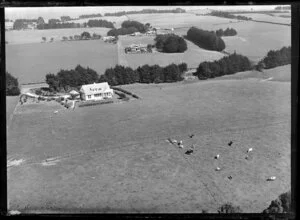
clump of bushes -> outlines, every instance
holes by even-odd
[[[217,61],[211,62],[202,62],[197,69],[197,71],[193,74],[196,76],[200,79],[214,78],[220,76],[232,74],[243,71],[250,70],[252,69],[252,66],[250,60],[246,57],[235,53],[228,56],[226,56],[221,59]]]
[[[233,36],[237,35],[237,31],[235,29],[231,28],[227,28],[226,30],[220,29],[216,31],[216,35],[220,37],[223,36]]]
[[[96,102],[98,101],[92,102],[88,102],[79,104],[78,107],[92,106],[96,105],[105,104],[113,103],[115,101],[111,100],[106,100],[108,101],[100,101]]]
[[[225,48],[225,44],[221,37],[217,36],[215,32],[211,31],[208,31],[196,28],[197,27],[192,27],[188,30],[186,38],[191,41],[198,46],[204,49],[218,51],[223,51]]]
[[[154,39],[156,43],[155,45],[158,50],[167,53],[182,53],[187,50],[187,44],[183,38],[174,34],[166,34],[164,35],[157,35],[155,39]]]
[[[16,96],[20,94],[19,83],[18,84],[18,79],[11,75],[10,73],[6,72],[6,95],[9,96]]]
[[[121,28],[115,29],[117,28],[114,28],[107,32],[107,36],[111,36],[126,35],[131,34],[137,32],[145,33],[148,29],[149,26],[147,25],[145,25],[137,21],[132,21],[126,20],[121,24]]]
[[[245,20],[252,20],[252,18],[244,16],[239,15],[235,15],[225,11],[217,11],[215,10],[211,12],[210,15],[220,17],[228,18],[232,19]]]
[[[268,69],[283,65],[291,64],[291,48],[290,46],[288,47],[284,47],[279,50],[271,50],[268,52],[266,57],[265,57],[260,61],[258,63],[256,67],[256,69],[260,71],[262,69]]]
[[[264,210],[263,209],[263,213],[288,213],[292,212],[291,201],[291,191],[289,191],[287,192],[282,194],[276,199],[272,201],[269,207]]]
[[[240,207],[238,206],[236,206],[231,203],[226,203],[224,204],[217,209],[219,210],[217,210],[219,214],[237,213],[241,213],[242,211]]]

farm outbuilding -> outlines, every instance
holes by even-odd
[[[79,98],[80,97],[80,93],[74,90],[72,90],[68,93],[70,94],[72,98]]]
[[[80,90],[80,96],[82,100],[100,100],[108,98],[112,98],[113,94],[113,88],[112,90],[107,82],[102,82],[104,83],[98,83],[83,85],[82,86]]]

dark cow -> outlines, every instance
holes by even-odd
[[[230,146],[234,143],[231,141],[227,144]]]
[[[189,155],[193,153],[193,150],[189,149],[191,150],[188,150],[184,153],[188,155]]]

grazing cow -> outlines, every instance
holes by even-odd
[[[188,136],[191,138],[193,138],[194,134],[192,134]]]
[[[230,146],[231,146],[233,142],[231,141],[227,144]]]
[[[277,178],[274,176],[270,177],[266,180],[269,181],[273,181]]]
[[[183,145],[179,145],[179,148],[183,149],[185,147]]]
[[[182,145],[183,143],[182,139],[181,141],[180,139],[179,144]]]
[[[220,171],[220,168],[218,167],[217,166],[216,171]]]
[[[228,179],[231,180],[232,178],[232,176],[228,176]]]
[[[177,143],[177,140],[174,139],[172,142],[175,143]]]
[[[59,111],[54,111],[55,114],[59,113],[57,112]]]
[[[248,154],[250,152],[254,149],[251,148],[250,147],[247,151]]]
[[[215,156],[215,159],[218,159],[219,158],[219,154]]]
[[[248,159],[248,155],[246,155],[245,159]]]
[[[194,152],[192,151],[194,150],[189,149],[191,150],[188,150],[184,153],[188,155],[189,155]]]

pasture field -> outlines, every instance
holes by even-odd
[[[83,32],[85,31],[90,32],[91,36],[94,33],[99,34],[102,36],[106,36],[107,32],[111,29],[107,28],[68,28],[64,29],[59,29],[37,30],[29,30],[19,31],[15,30],[11,31],[6,31],[6,41],[10,44],[16,44],[41,43],[42,41],[42,37],[46,37],[48,43],[51,38],[54,38],[54,41],[61,41],[63,36],[65,36],[69,38],[69,36],[79,35]]]
[[[153,53],[137,54],[126,54],[124,50],[125,47],[135,43],[148,44],[155,44],[154,36],[133,37],[129,36],[120,36],[118,43],[118,56],[119,64],[129,66],[134,69],[138,67],[146,64],[150,65],[154,65],[156,64],[162,66],[166,66],[172,63],[179,64],[183,62],[187,63],[188,68],[197,68],[201,62],[208,61],[212,61],[220,59],[225,55],[215,51],[210,51],[200,48],[191,42],[186,40],[188,49],[183,53],[176,53],[170,54],[166,53],[162,53],[155,51]]]
[[[94,40],[90,41],[57,42],[49,43],[41,43],[13,45],[6,45],[6,70],[18,78],[20,84],[25,83],[40,82],[45,81],[45,75],[49,73],[56,73],[62,69],[74,69],[79,64],[85,67],[90,67],[99,73],[97,74],[103,74],[106,69],[114,66],[118,63],[117,49],[117,45],[103,42],[102,40]]]
[[[222,203],[231,202],[242,207],[243,212],[261,212],[280,194],[290,189],[290,125],[291,121],[290,83],[271,81],[258,82],[255,78],[241,80],[215,80],[197,81],[188,84],[181,82],[170,84],[136,84],[120,86],[142,97],[141,99],[123,103],[79,108],[72,111],[67,110],[56,103],[18,105],[13,122],[8,131],[8,158],[10,162],[15,160],[22,161],[19,165],[8,167],[8,195],[9,209],[24,212],[126,212],[171,212],[175,213],[200,212],[204,209],[214,213]],[[182,150],[167,142],[168,137],[182,140],[185,148],[195,143],[194,154],[187,156]],[[250,146],[254,149],[248,160],[245,159],[246,151]],[[268,182],[266,178],[273,175],[277,177],[276,181]],[[220,154],[219,161],[213,158],[216,154]],[[227,144],[230,140],[234,142],[230,148]],[[214,171],[217,166],[221,167],[221,171]],[[58,114],[53,114],[53,110],[59,110]],[[192,138],[188,137],[191,133],[196,135]],[[228,180],[230,174],[234,179]]]
[[[288,65],[281,66],[271,69],[263,70],[263,72],[255,71],[249,71],[241,72],[231,75],[227,75],[217,78],[213,79],[215,80],[219,80],[224,79],[226,80],[231,79],[251,79],[249,78],[260,80],[276,81],[283,82],[290,82],[291,80],[291,66],[290,64]]]
[[[291,17],[280,17],[280,15],[291,15],[291,13],[275,13],[271,15],[259,13],[252,13],[246,14],[248,13],[238,14],[238,13],[234,15],[240,15],[248,17],[250,17],[255,20],[263,21],[274,22],[285,24],[291,24]]]
[[[281,48],[284,46],[291,46],[291,27],[287,26],[262,23],[259,23],[251,21],[245,21],[237,22],[237,20],[217,17],[213,16],[198,16],[191,14],[184,13],[182,14],[153,14],[133,15],[129,15],[129,18],[145,23],[148,22],[154,27],[167,28],[174,28],[174,33],[180,35],[185,35],[190,27],[193,26],[206,30],[215,31],[221,28],[226,29],[227,27],[236,29],[238,33],[238,36],[222,37],[226,45],[225,51],[232,53],[235,51],[246,56],[252,61],[257,62],[265,56],[269,50],[276,50]],[[270,16],[268,17],[272,18],[274,17]]]

